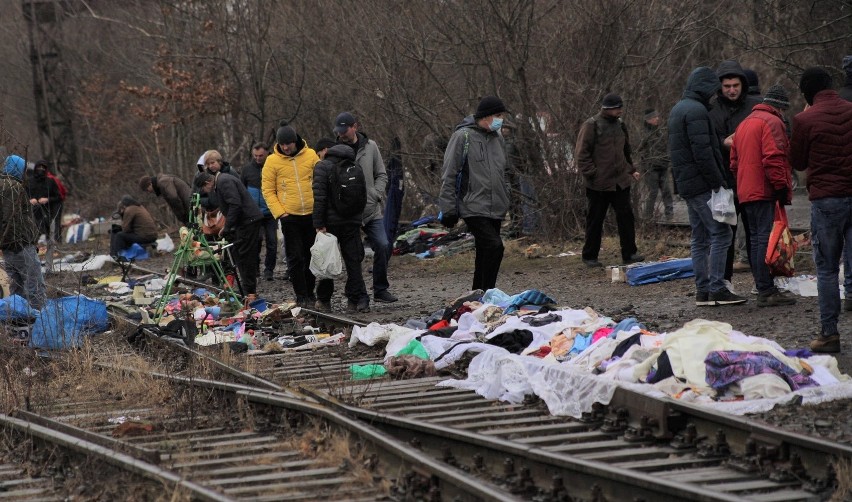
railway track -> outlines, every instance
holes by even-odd
[[[603,500],[816,500],[825,497],[836,483],[837,466],[846,469],[852,459],[852,448],[785,432],[672,401],[657,401],[621,390],[607,407],[603,406],[579,420],[551,416],[540,403],[512,405],[487,401],[469,391],[434,386],[442,378],[424,378],[400,381],[378,380],[353,382],[349,378],[349,365],[381,362],[379,355],[354,355],[338,346],[319,350],[238,358],[225,362],[202,351],[184,347],[171,351],[200,362],[220,375],[226,375],[230,383],[207,383],[215,388],[231,386],[244,402],[275,408],[287,401],[342,416],[374,428],[408,446],[411,464],[436,462],[458,475],[495,490],[486,496],[474,495],[474,499]],[[344,318],[306,311],[315,323],[341,327],[353,324]],[[432,480],[433,494],[444,484]]]

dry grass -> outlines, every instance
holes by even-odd
[[[842,502],[852,500],[852,462],[845,460],[841,460],[834,465],[837,481],[837,487],[830,500],[832,502]]]

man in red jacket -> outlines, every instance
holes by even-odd
[[[796,302],[795,298],[777,289],[765,261],[768,244],[774,218],[776,203],[787,205],[791,203],[792,179],[788,157],[789,145],[783,121],[783,110],[789,109],[789,100],[785,89],[778,84],[769,88],[762,102],[754,106],[751,113],[736,129],[731,150],[730,168],[736,179],[737,194],[746,222],[745,228],[749,235],[750,250],[749,255],[751,268],[758,294],[757,303],[759,307],[790,305]]]
[[[790,160],[794,170],[807,170],[807,185],[811,207],[811,225],[814,259],[816,267],[821,330],[820,336],[809,345],[814,352],[840,352],[840,339],[837,325],[841,305],[838,280],[839,266],[845,244],[852,246],[852,103],[845,101],[833,90],[831,76],[823,68],[808,68],[802,75],[799,87],[810,107],[794,117]]]

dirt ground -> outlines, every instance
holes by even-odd
[[[798,297],[798,303],[788,307],[758,308],[754,296],[749,294],[754,284],[750,272],[735,274],[733,282],[736,291],[750,298],[745,305],[720,307],[695,307],[694,302],[694,283],[692,278],[635,287],[612,281],[608,269],[590,269],[582,264],[579,254],[582,242],[578,240],[567,242],[561,247],[541,245],[535,253],[539,258],[527,258],[526,251],[534,242],[528,239],[506,241],[506,252],[496,286],[510,295],[529,289],[539,289],[555,299],[559,305],[575,308],[589,307],[618,321],[627,317],[635,317],[650,329],[662,332],[674,330],[691,320],[698,318],[727,322],[743,333],[773,339],[786,349],[805,347],[819,331],[817,298]],[[369,314],[344,314],[345,299],[342,295],[342,282],[338,283],[332,303],[335,312],[366,321],[402,323],[408,319],[425,317],[470,289],[473,266],[473,251],[452,256],[423,260],[411,255],[393,256],[389,269],[390,289],[400,300],[392,304],[373,303]],[[784,428],[845,443],[852,443],[852,399],[812,406],[797,406],[773,410],[756,417]],[[687,229],[649,229],[641,231],[640,251],[649,260],[656,260],[666,256],[685,257],[689,254]],[[294,298],[291,284],[283,279],[283,261],[279,259],[275,281],[259,281],[259,295],[274,303]],[[604,240],[600,260],[605,264],[620,264],[617,240],[609,237]],[[842,372],[852,374],[852,342],[845,341],[844,352],[837,357]],[[139,263],[146,268],[162,271],[171,264],[171,254]],[[806,249],[797,258],[797,273],[813,273],[813,263]],[[852,324],[852,313],[843,313],[839,327],[841,333],[848,333]],[[371,287],[370,258],[363,263],[368,291]],[[576,253],[572,256],[557,257],[561,253]],[[74,252],[67,244],[61,251]]]

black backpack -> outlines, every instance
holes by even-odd
[[[340,217],[349,217],[361,214],[366,206],[367,198],[367,189],[365,176],[361,168],[350,159],[343,159],[333,165],[329,178],[329,183],[331,204]]]

